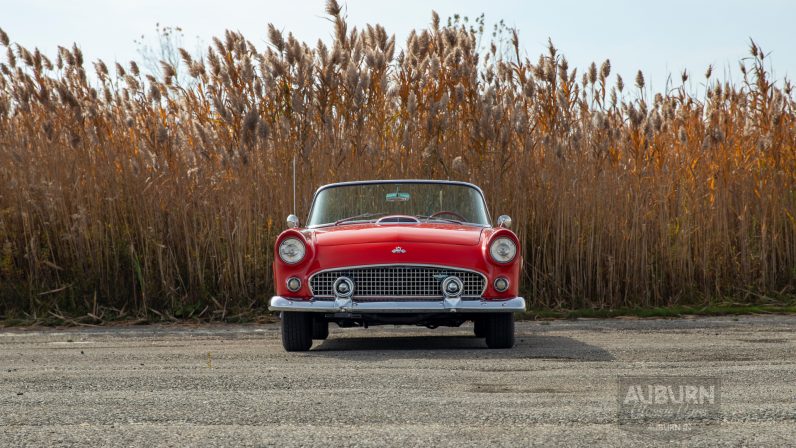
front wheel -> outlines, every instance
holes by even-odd
[[[474,323],[473,328],[475,337],[482,338],[486,337],[489,323],[487,319],[477,319],[472,323]]]
[[[329,332],[329,322],[321,317],[317,317],[313,319],[312,332],[312,339],[317,340],[324,340],[328,338]]]
[[[309,350],[312,344],[313,328],[313,319],[311,315],[307,313],[297,312],[282,312],[282,324],[281,328],[282,342],[284,349],[289,352]]]
[[[487,322],[486,339],[486,343],[489,348],[512,348],[515,340],[514,335],[514,317],[513,313],[501,313],[490,316]]]

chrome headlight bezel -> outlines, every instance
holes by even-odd
[[[502,264],[507,264],[511,262],[516,258],[518,250],[516,242],[511,238],[502,236],[497,238],[496,238],[490,243],[489,250],[490,256],[495,263]]]
[[[278,248],[279,259],[286,264],[293,265],[300,263],[306,256],[307,248],[303,241],[296,237],[288,237],[281,242]]]

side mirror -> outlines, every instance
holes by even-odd
[[[287,218],[287,224],[288,228],[295,228],[299,227],[299,220],[297,216],[292,214],[290,214]]]
[[[506,215],[502,215],[498,217],[497,222],[497,226],[499,227],[506,228],[510,228],[512,224],[512,220],[510,216]]]

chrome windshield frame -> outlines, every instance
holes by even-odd
[[[474,189],[480,196],[483,203],[487,221],[487,224],[483,224],[467,222],[462,222],[461,224],[475,227],[486,228],[492,228],[491,224],[492,220],[488,205],[482,190],[476,185],[468,182],[458,181],[416,179],[402,179],[398,180],[376,180],[354,181],[334,183],[324,185],[318,188],[313,195],[311,205],[308,213],[306,222],[309,223],[319,193],[326,189],[338,187],[381,184],[433,184],[454,185],[466,187]],[[323,223],[325,224],[309,225],[306,228],[310,229],[327,227],[335,225],[332,223]],[[371,222],[376,220],[366,220],[362,221],[352,221],[347,223],[354,223]]]

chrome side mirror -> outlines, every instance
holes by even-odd
[[[503,228],[510,228],[512,224],[512,220],[510,216],[506,215],[502,215],[498,217],[497,222],[497,226]]]
[[[299,220],[297,216],[292,214],[290,214],[287,218],[287,224],[288,228],[295,228],[299,227]]]

